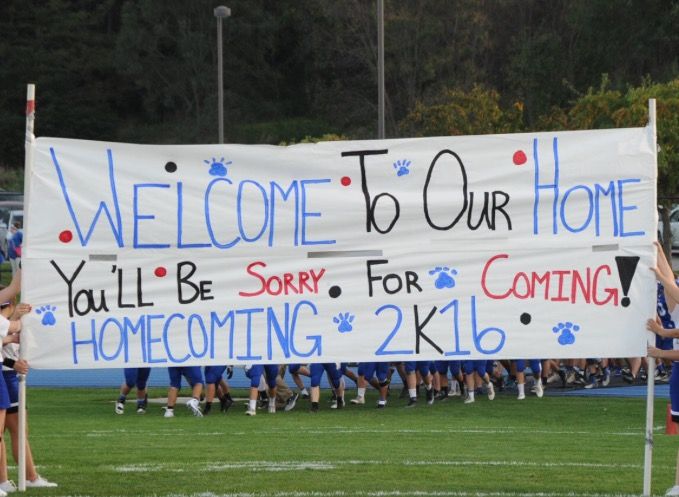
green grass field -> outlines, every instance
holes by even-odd
[[[324,391],[319,414],[309,413],[307,401],[300,401],[295,411],[271,415],[261,410],[256,417],[244,416],[244,402],[237,402],[226,415],[216,412],[198,419],[178,404],[176,418],[163,419],[160,403],[151,403],[146,415],[135,414],[133,399],[122,416],[113,413],[115,389],[32,389],[28,391],[30,439],[40,473],[59,484],[59,489],[29,489],[31,495],[70,496],[288,496],[292,497],[391,496],[585,496],[640,495],[642,490],[645,411],[645,399],[570,398],[551,396],[516,401],[513,395],[499,394],[493,403],[481,396],[474,405],[463,405],[458,397],[427,407],[423,401],[414,409],[404,409],[405,401],[393,399],[385,410],[375,410],[372,396],[366,406],[350,406],[340,411],[330,410]],[[679,436],[664,435],[665,399],[656,403],[653,493],[660,496],[672,485]],[[162,397],[165,391],[152,390],[149,397]],[[16,479],[16,467],[10,466],[10,476]]]

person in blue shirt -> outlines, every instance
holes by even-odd
[[[123,414],[125,406],[126,399],[131,390],[136,387],[137,409],[137,414],[145,414],[147,407],[147,393],[146,388],[151,368],[124,368],[124,380],[120,388],[120,393],[114,409],[116,414]]]
[[[10,229],[11,235],[8,242],[8,257],[13,276],[20,267],[21,253],[21,248],[23,240],[23,232],[21,228],[21,223],[17,221]]]
[[[202,393],[204,384],[202,371],[199,366],[193,366],[179,367],[173,366],[168,368],[168,373],[170,382],[170,386],[168,390],[168,397],[164,417],[169,418],[174,417],[174,409],[178,396],[179,391],[181,388],[181,382],[182,376],[185,377],[192,389],[192,396],[186,403],[187,407],[195,416],[199,417],[203,416],[202,412],[199,407],[200,397]]]
[[[248,405],[245,415],[252,416],[256,416],[256,412],[260,381],[263,374],[268,388],[268,411],[271,415],[276,413],[276,397],[277,385],[276,378],[278,375],[279,365],[271,364],[266,365],[258,365],[246,366],[245,371],[247,376],[250,380],[250,389]]]

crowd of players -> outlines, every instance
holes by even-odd
[[[385,408],[391,395],[408,399],[404,407],[411,408],[421,402],[429,405],[456,397],[466,404],[474,403],[479,394],[493,401],[497,391],[516,395],[517,400],[524,400],[527,394],[542,397],[546,388],[592,388],[605,387],[612,383],[633,383],[646,381],[646,362],[643,357],[624,360],[598,359],[594,360],[441,361],[426,361],[391,363],[325,364],[257,365],[244,369],[250,385],[245,414],[255,416],[259,408],[273,414],[280,410],[289,411],[299,406],[299,401],[306,400],[311,413],[320,410],[321,376],[326,373],[330,390],[330,409],[341,409],[348,404],[361,405],[366,404],[366,391],[371,388],[377,391],[377,408]],[[164,416],[173,417],[183,377],[191,389],[191,395],[186,405],[195,416],[209,415],[218,400],[220,412],[228,412],[234,402],[228,382],[233,373],[233,368],[225,366],[208,366],[203,369],[195,367],[167,367],[170,382]],[[131,368],[125,370],[125,377],[115,407],[116,414],[123,414],[128,395],[136,388],[136,411],[141,414],[146,412],[148,403],[146,388],[151,368]],[[669,382],[669,364],[660,361],[654,373],[657,382]],[[344,394],[351,385],[355,395]],[[287,386],[291,379],[294,384],[292,389]]]

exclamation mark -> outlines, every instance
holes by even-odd
[[[636,256],[619,256],[615,258],[621,283],[621,285],[624,296],[621,300],[621,305],[624,307],[628,307],[631,301],[627,295],[629,291],[633,277],[635,273],[640,257]]]

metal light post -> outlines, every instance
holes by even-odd
[[[218,70],[218,110],[219,132],[219,143],[224,144],[224,106],[223,83],[223,53],[222,30],[222,19],[231,16],[231,10],[225,6],[219,6],[214,9],[214,15],[217,19],[217,36]]]
[[[378,48],[378,139],[385,139],[385,84],[384,61],[384,0],[377,0],[377,14]]]

